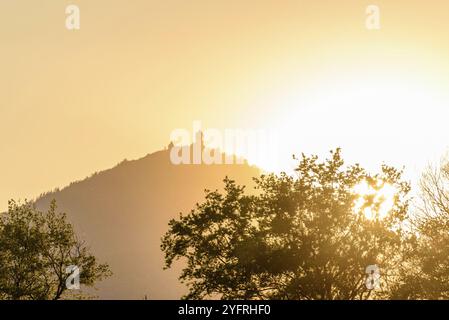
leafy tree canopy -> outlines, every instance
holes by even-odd
[[[99,264],[84,242],[78,239],[71,224],[66,219],[65,214],[57,213],[55,200],[47,212],[41,212],[35,209],[32,204],[28,202],[20,204],[10,200],[8,211],[0,215],[0,299],[11,299],[15,300],[24,299],[61,299],[68,295],[66,283],[71,273],[66,271],[69,266],[76,266],[80,272],[79,276],[80,284],[90,286],[99,280],[111,274],[107,264]]]
[[[294,177],[284,173],[279,175],[263,175],[255,180],[257,189],[249,195],[244,188],[226,177],[224,192],[206,191],[206,199],[187,215],[180,215],[179,219],[170,221],[169,230],[163,238],[161,247],[165,254],[167,269],[178,259],[185,259],[187,263],[179,279],[188,285],[189,293],[183,298],[192,299],[216,298],[229,299],[364,299],[389,296],[389,289],[399,276],[396,272],[404,245],[404,222],[407,216],[409,184],[401,180],[401,171],[383,164],[378,174],[370,174],[358,165],[345,166],[339,148],[322,162],[315,156],[301,155]],[[374,265],[380,269],[381,277],[376,290],[368,290],[366,268]],[[394,191],[387,211],[383,205],[386,200],[380,191],[387,185]],[[373,192],[359,193],[357,187],[363,183]]]

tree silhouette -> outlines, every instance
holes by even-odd
[[[449,299],[449,176],[449,163],[445,160],[440,166],[429,166],[423,174],[419,184],[420,189],[419,200],[414,215],[411,220],[410,235],[404,256],[401,271],[401,280],[394,292],[393,298],[408,299]]]
[[[363,299],[388,297],[399,276],[396,272],[401,261],[404,243],[403,226],[408,207],[407,195],[410,189],[409,184],[401,180],[401,172],[391,167],[383,165],[379,174],[371,175],[358,165],[345,166],[339,149],[331,152],[331,157],[322,162],[315,156],[302,155],[294,177],[284,173],[279,175],[263,175],[255,180],[257,186],[255,192],[247,195],[244,188],[228,178],[224,180],[224,193],[207,191],[205,201],[186,215],[180,215],[179,219],[170,221],[169,230],[162,239],[161,249],[165,252],[166,268],[170,268],[176,259],[186,259],[187,263],[179,279],[188,285],[189,293],[183,298],[192,299],[216,298],[229,299]],[[385,198],[376,194],[387,184],[396,190],[387,212],[382,212]],[[380,269],[381,277],[373,290],[366,284],[370,279],[366,272],[369,265]],[[375,192],[367,194],[356,193],[356,186],[364,183]],[[371,218],[366,215],[369,210]]]
[[[0,215],[0,299],[10,299],[14,300],[25,299],[64,299],[67,288],[66,283],[71,273],[66,271],[69,266],[76,266],[79,270],[80,284],[91,286],[98,280],[110,275],[108,264],[99,264],[83,242],[77,239],[72,225],[66,221],[66,216],[56,212],[56,202],[52,202],[48,212],[39,212],[28,202],[20,204],[10,200],[8,212]]]

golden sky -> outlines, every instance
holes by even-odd
[[[4,209],[9,198],[33,198],[40,193],[84,177],[98,170],[109,168],[125,158],[134,159],[162,148],[169,143],[170,133],[177,128],[192,129],[192,122],[199,119],[206,128],[253,128],[278,130],[282,135],[279,152],[282,162],[259,163],[263,168],[278,170],[287,168],[291,153],[320,153],[341,145],[345,158],[369,167],[385,162],[399,166],[405,165],[411,176],[416,176],[425,163],[442,155],[448,145],[449,81],[449,1],[435,1],[285,0],[132,0],[80,0],[66,1],[44,0],[0,0],[0,209]],[[65,27],[65,9],[68,4],[78,4],[81,14],[81,29],[69,31]],[[371,4],[380,6],[381,30],[369,30],[365,27],[366,7]]]

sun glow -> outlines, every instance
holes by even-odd
[[[399,191],[392,185],[381,181],[378,181],[373,184],[365,180],[357,184],[353,189],[354,193],[358,196],[354,206],[354,211],[357,213],[362,212],[366,218],[370,220],[383,219],[390,213],[394,206],[395,201],[395,197]]]
[[[260,167],[268,171],[278,172],[282,171],[293,172],[296,163],[291,161],[292,154],[311,153],[321,155],[336,147],[341,147],[347,160],[363,158],[362,165],[368,169],[373,169],[386,160],[384,155],[389,154],[388,163],[392,165],[405,166],[417,171],[427,163],[429,157],[442,152],[447,145],[447,134],[444,130],[445,112],[449,97],[438,85],[430,86],[429,83],[439,83],[428,74],[403,70],[397,67],[375,69],[366,67],[359,71],[338,70],[331,74],[323,74],[319,79],[309,83],[295,82],[281,90],[274,90],[261,95],[253,102],[261,110],[268,110],[272,112],[261,112],[258,125],[277,133],[276,158],[256,159],[256,155],[250,154],[249,158]],[[423,150],[418,155],[415,150]]]

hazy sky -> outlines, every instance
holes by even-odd
[[[199,119],[204,127],[276,130],[282,137],[279,149],[280,162],[259,162],[264,168],[277,170],[287,167],[291,153],[321,153],[341,145],[346,158],[371,168],[384,162],[399,166],[405,165],[409,175],[414,178],[426,162],[441,155],[448,145],[449,83],[449,5],[447,1],[373,1],[201,0],[80,0],[66,1],[44,0],[0,0],[0,209],[4,209],[9,198],[32,198],[43,192],[112,166],[124,159],[137,158],[166,146],[172,131],[177,128],[192,130],[192,122]],[[81,14],[81,30],[67,30],[65,9],[68,4],[78,4]],[[371,4],[379,5],[381,30],[369,30],[365,27],[366,7]]]

